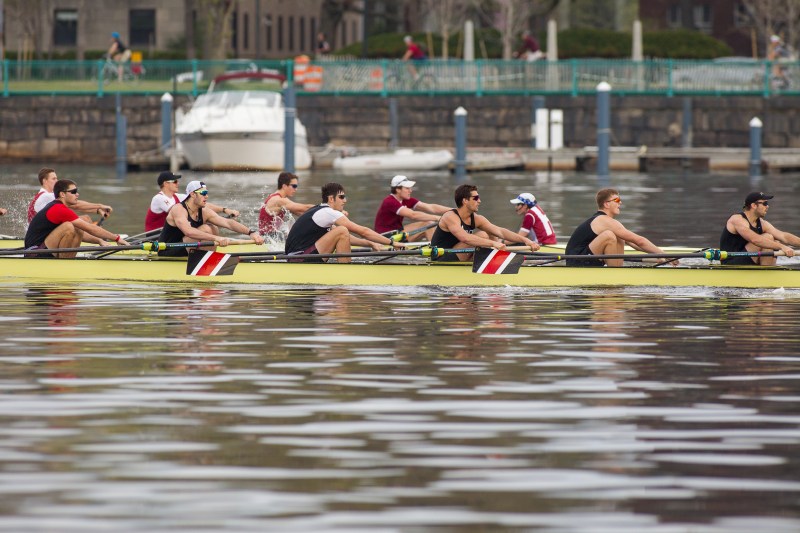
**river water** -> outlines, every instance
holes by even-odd
[[[690,289],[436,289],[241,287],[192,288],[136,285],[6,285],[0,287],[0,531],[63,532],[110,531],[370,531],[735,532],[800,530],[800,333],[795,325],[800,308],[800,291]],[[776,194],[769,220],[797,233],[796,178],[778,175],[753,184],[744,176],[630,175],[612,179],[624,197],[622,221],[660,244],[713,246],[725,218],[753,187]],[[602,184],[590,176],[510,173],[474,177],[483,198],[482,213],[510,228],[517,222],[508,200],[520,192],[536,193],[562,236],[593,211],[593,193]],[[76,179],[86,200],[103,200],[116,208],[107,224],[115,231],[137,234],[155,185],[152,173],[117,181],[108,169],[63,168],[59,175]],[[347,186],[351,219],[368,224],[389,179],[316,173],[302,176],[299,201],[315,202],[319,184],[336,179]],[[275,175],[206,175],[214,200],[242,210],[247,224]],[[36,167],[0,172],[1,206],[22,209],[34,191]],[[422,200],[447,203],[454,181],[444,173],[416,177]],[[20,234],[18,214],[0,220],[0,233]]]

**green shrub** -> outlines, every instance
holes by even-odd
[[[645,33],[643,37],[643,52],[646,57],[693,59],[708,59],[732,55],[732,49],[726,44],[703,33],[687,30],[670,30]]]
[[[369,36],[367,57],[371,59],[382,58],[400,58],[407,51],[403,39],[406,34],[396,33],[385,33]],[[476,58],[483,58],[483,48],[480,44],[482,40],[489,58],[499,58],[502,54],[502,46],[500,33],[494,29],[481,29],[475,31],[474,44]],[[427,51],[429,57],[442,58],[443,41],[440,35],[432,34],[433,49],[429,49],[427,33],[423,32],[410,33],[417,44],[421,44]],[[333,51],[333,56],[354,57],[360,57],[362,52],[362,42],[358,42]],[[452,58],[463,53],[463,41],[459,48],[460,32],[450,36],[448,40],[448,56]]]

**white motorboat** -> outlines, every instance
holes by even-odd
[[[389,153],[380,153],[367,155],[343,156],[333,159],[333,168],[346,171],[383,170],[433,170],[445,168],[453,158],[453,154],[448,150],[429,151],[419,152],[409,149],[399,149]]]
[[[280,89],[285,77],[278,73],[255,71],[243,71],[223,74],[215,78],[206,93],[198,97],[187,113],[176,112],[176,138],[179,149],[192,169],[215,170],[284,170],[284,144],[285,116]],[[311,156],[308,149],[306,129],[299,120],[295,118],[295,168],[299,170],[311,168]]]

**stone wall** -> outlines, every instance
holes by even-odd
[[[28,161],[42,164],[60,162],[113,163],[115,158],[115,99],[113,95],[100,98],[89,96],[35,96],[0,98],[0,161]],[[532,113],[532,97],[438,97],[437,98],[415,97],[398,98],[399,145],[413,147],[452,147],[454,141],[453,112],[461,105],[468,111],[468,145],[479,147],[530,147],[530,125]],[[754,97],[692,98],[693,145],[697,147],[747,147],[749,141],[748,122],[756,115],[764,122],[764,148],[800,147],[800,122],[790,119],[800,111],[800,99],[788,97],[768,99]],[[390,140],[388,100],[377,97],[348,97],[300,96],[298,100],[298,116],[308,129],[311,146],[332,144],[368,147],[387,147]],[[621,146],[679,146],[683,107],[683,98],[613,96],[612,101],[612,143]],[[160,141],[161,104],[159,96],[123,96],[122,109],[128,120],[128,154],[156,151]],[[564,110],[564,141],[569,148],[596,144],[596,113],[594,97],[560,97],[545,97],[546,106]],[[186,97],[178,97],[175,105],[187,103]]]

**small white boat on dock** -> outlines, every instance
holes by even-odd
[[[453,154],[448,150],[426,151],[422,152],[409,149],[398,149],[393,152],[351,156],[340,156],[333,160],[333,169],[348,171],[363,171],[382,170],[405,171],[434,170],[446,168],[453,158]]]

